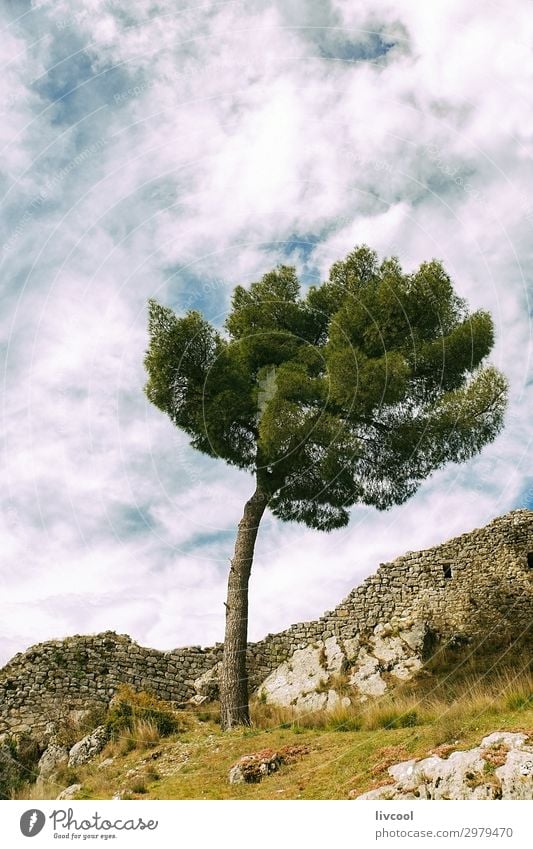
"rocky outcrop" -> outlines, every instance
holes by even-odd
[[[69,755],[68,747],[57,743],[51,742],[44,751],[38,763],[38,779],[48,779],[57,769],[60,765],[67,763]]]
[[[218,685],[221,663],[219,662],[213,667],[209,669],[196,679],[194,680],[193,684],[195,692],[189,702],[199,705],[206,701],[215,700],[218,696]]]
[[[262,780],[266,776],[278,770],[284,761],[281,753],[268,749],[252,754],[241,757],[237,763],[233,765],[229,771],[228,780],[230,784],[245,783],[256,783]]]
[[[524,733],[496,732],[484,738],[478,747],[464,751],[455,751],[446,759],[435,755],[419,760],[411,760],[389,767],[388,772],[393,781],[389,784],[355,797],[359,799],[376,800],[466,800],[470,799],[485,800],[513,799],[518,800],[533,800],[533,741]]]
[[[310,646],[294,652],[289,661],[282,664],[264,681],[259,690],[258,696],[261,701],[286,706],[292,706],[301,711],[314,711],[333,707],[339,703],[340,699],[335,689],[331,686],[340,672],[346,657],[335,637],[331,637],[324,641],[318,641]]]
[[[79,783],[74,783],[60,792],[56,798],[59,800],[69,800],[73,799],[76,794],[82,789],[82,785]]]
[[[90,733],[70,747],[58,742],[55,733],[50,737],[47,746],[42,754],[38,763],[38,780],[42,781],[51,778],[60,766],[76,767],[86,763],[102,751],[109,739],[109,734],[105,726],[99,726]]]
[[[305,649],[298,650],[263,682],[257,693],[257,698],[261,701],[293,708],[299,712],[309,712],[350,706],[352,700],[363,701],[369,697],[383,695],[391,684],[410,679],[421,667],[427,627],[424,622],[406,622],[395,631],[391,626],[379,624],[369,636],[341,640],[331,637],[323,641],[317,641]]]
[[[68,759],[68,766],[73,767],[81,765],[85,763],[102,751],[109,739],[109,735],[107,729],[103,726],[99,726],[70,748]]]
[[[258,783],[265,777],[278,770],[284,764],[290,764],[307,754],[310,750],[305,746],[292,745],[284,747],[278,751],[268,749],[242,756],[230,769],[228,775],[229,784],[248,783]]]

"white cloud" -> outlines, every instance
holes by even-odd
[[[531,121],[527,107],[533,72],[533,22],[527,0],[515,0],[506,6],[443,1],[423,6],[402,0],[206,4],[180,12],[170,2],[109,5],[105,0],[83,0],[73,14],[71,2],[60,0],[24,15],[7,32],[1,92],[3,157],[0,253],[7,305],[0,327],[6,360],[3,416],[2,581],[0,659],[45,637],[109,628],[128,631],[139,641],[164,647],[221,640],[226,572],[234,528],[251,487],[250,477],[196,454],[142,394],[147,297],[154,295],[169,304],[200,303],[220,325],[234,284],[252,281],[285,257],[284,243],[296,236],[317,239],[306,266],[325,275],[330,264],[362,240],[384,253],[397,253],[407,269],[434,255],[444,260],[462,296],[493,313],[498,334],[493,360],[511,378],[511,404],[505,433],[475,461],[437,474],[409,503],[386,514],[356,508],[349,529],[327,536],[267,519],[260,535],[251,591],[251,633],[254,638],[330,608],[381,560],[442,540],[520,504],[528,470],[531,397],[530,328],[526,297],[531,287]]]

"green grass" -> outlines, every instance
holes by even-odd
[[[204,724],[188,734],[186,741],[168,738],[157,764],[159,779],[151,779],[138,753],[128,755],[97,775],[92,768],[82,780],[84,790],[83,798],[109,798],[124,779],[125,773],[136,766],[140,768],[145,784],[135,779],[126,788],[134,798],[140,783],[146,791],[141,797],[156,799],[343,799],[354,789],[361,793],[387,778],[387,768],[390,764],[413,757],[423,757],[443,743],[450,742],[450,734],[439,725],[429,723],[415,728],[410,727],[339,732],[319,729],[300,730],[296,736],[293,729],[262,729],[251,738],[244,729],[223,733],[216,726],[208,727]],[[265,779],[258,785],[228,785],[227,778],[229,768],[241,755],[267,748],[277,749],[291,744],[306,745],[309,753]],[[533,726],[533,710],[499,714],[495,723],[495,715],[475,717],[460,730],[460,736],[453,741],[455,749],[465,749],[477,744],[484,735],[495,730],[531,730]],[[187,752],[187,761],[175,756]]]

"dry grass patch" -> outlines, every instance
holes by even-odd
[[[376,757],[380,758],[371,768],[371,774],[376,776],[386,771],[390,766],[403,761],[409,760],[412,757],[403,744],[399,746],[389,746],[379,749],[376,753]]]
[[[509,754],[509,747],[503,744],[494,744],[483,751],[483,760],[489,765],[494,768],[500,767],[506,763],[508,752]]]

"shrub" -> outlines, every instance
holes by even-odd
[[[37,776],[37,765],[43,749],[28,733],[22,733],[16,738],[8,735],[0,745],[0,798],[9,799],[26,783],[34,783]]]
[[[139,733],[142,738],[147,732],[153,737],[155,728],[159,736],[168,736],[179,729],[179,723],[174,711],[169,704],[144,691],[138,692],[127,686],[121,686],[117,692],[109,708],[105,724],[112,738],[117,738],[122,732]]]

